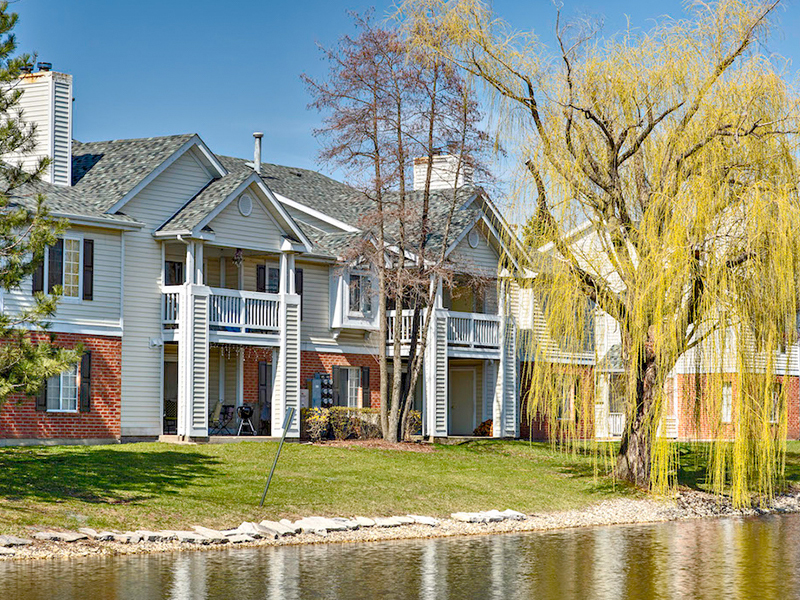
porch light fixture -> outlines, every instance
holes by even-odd
[[[237,248],[234,254],[233,258],[233,262],[234,264],[237,268],[241,266],[243,262],[243,252],[241,248]]]

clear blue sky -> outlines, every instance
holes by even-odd
[[[347,10],[363,11],[373,5],[380,16],[393,6],[393,1],[241,0],[214,3],[207,0],[16,0],[11,7],[21,16],[17,32],[20,51],[37,51],[41,60],[52,62],[55,70],[71,73],[74,78],[74,138],[87,141],[197,132],[215,153],[252,157],[252,131],[265,132],[263,161],[321,170],[316,161],[318,145],[311,132],[321,122],[317,113],[306,108],[309,98],[298,76],[303,72],[319,78],[326,72],[316,44],[332,45],[340,35],[353,31]],[[649,20],[664,14],[681,15],[680,1],[611,0],[594,2],[564,0],[566,16],[587,12],[604,16],[608,35],[624,27],[627,14],[635,26],[647,29]],[[534,29],[545,42],[551,41],[555,8],[549,0],[495,0],[495,11],[517,28]],[[800,58],[800,7],[792,0],[781,11],[782,26],[769,49],[793,59]]]

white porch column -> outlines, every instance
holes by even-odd
[[[296,270],[295,265],[295,254],[289,254],[287,260],[287,279],[288,277],[287,286],[287,294],[296,294],[296,287],[295,285],[296,281],[295,274]]]
[[[225,357],[221,349],[219,349],[219,365],[218,369],[219,373],[218,393],[218,397],[224,404],[226,387],[225,382],[226,371],[225,366]]]
[[[242,406],[244,401],[243,397],[244,381],[244,352],[242,348],[239,348],[237,354],[237,363],[236,396],[236,407]]]
[[[289,256],[286,252],[282,252],[280,256],[280,273],[279,290],[279,294],[284,294],[288,293],[287,281],[287,277]]]
[[[220,287],[225,289],[226,285],[226,266],[225,257],[221,256],[219,259],[220,281]]]
[[[506,319],[505,284],[501,281],[500,288],[500,296],[498,300],[498,311],[500,318],[499,332],[501,353],[497,368],[497,373],[495,390],[492,410],[493,430],[493,437],[498,438],[503,437],[505,428],[503,404],[506,380],[508,373],[508,366],[506,360],[505,346],[506,340]]]
[[[204,245],[202,241],[197,241],[195,244],[195,267],[196,265],[195,283],[199,285],[204,285],[204,262],[203,255]]]
[[[186,247],[186,272],[185,283],[191,284],[195,283],[195,241],[188,241]]]
[[[209,292],[208,288],[187,283],[182,289],[179,304],[178,351],[178,435],[187,438],[208,436],[208,394],[209,338],[208,309]]]

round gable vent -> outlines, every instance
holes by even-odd
[[[245,193],[240,196],[238,200],[238,209],[241,214],[246,217],[252,213],[253,205],[253,199],[249,194]]]
[[[476,229],[472,229],[468,235],[468,240],[469,246],[473,248],[477,248],[479,243],[480,238],[478,233]]]

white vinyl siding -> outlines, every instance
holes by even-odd
[[[477,224],[475,227],[479,234],[478,244],[476,248],[472,248],[468,243],[469,233],[462,239],[450,255],[450,259],[457,267],[461,271],[478,274],[487,277],[496,277],[498,273],[499,259],[499,254],[490,244],[485,233],[481,230],[481,225]]]
[[[76,412],[78,408],[78,386],[77,381],[78,365],[74,365],[58,375],[48,378],[47,383],[47,410],[51,412]]]
[[[254,200],[251,214],[246,217],[239,212],[237,199],[235,199],[210,222],[209,227],[215,232],[214,244],[224,246],[246,249],[279,251],[282,245],[284,233],[265,209],[261,202],[255,199],[255,192],[249,191]]]
[[[209,182],[210,176],[197,160],[188,153],[179,158],[125,205],[125,213],[146,224],[143,229],[126,234],[125,252],[124,309],[125,332],[122,341],[122,396],[121,419],[122,435],[155,435],[161,432],[160,397],[160,378],[152,376],[160,370],[160,351],[150,345],[150,340],[161,338],[161,301],[160,286],[163,270],[160,244],[151,235],[155,230]],[[95,248],[96,257],[102,255]]]

